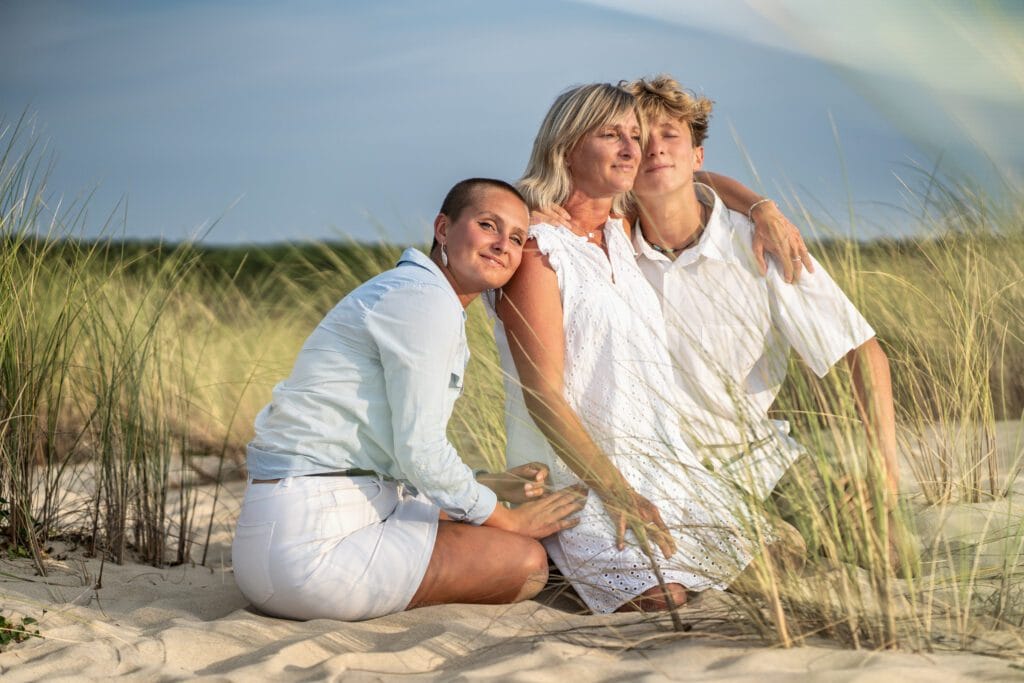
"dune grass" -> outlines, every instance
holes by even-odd
[[[228,249],[79,239],[82,212],[50,204],[46,191],[47,167],[13,125],[6,129],[0,168],[0,401],[0,537],[7,552],[30,555],[43,574],[46,539],[75,532],[94,553],[119,563],[131,556],[153,564],[205,561],[211,519],[196,518],[196,497],[228,476],[238,476],[253,420],[315,324],[338,299],[369,276],[392,266],[402,249],[392,245],[327,244]],[[800,578],[763,569],[759,594],[735,597],[736,618],[767,640],[788,645],[819,634],[854,647],[960,648],[1024,654],[1024,597],[1019,586],[1024,529],[1012,512],[1019,461],[997,458],[996,420],[1020,423],[1024,409],[1024,197],[1012,197],[997,204],[973,189],[933,179],[915,219],[928,237],[867,244],[833,239],[811,247],[874,325],[892,362],[901,438],[916,491],[892,517],[875,513],[885,505],[873,487],[859,487],[848,501],[840,480],[845,473],[867,482],[878,480],[842,368],[820,382],[795,362],[776,408],[815,457],[831,487],[832,505],[801,520],[801,529],[820,549]],[[449,427],[451,439],[471,467],[502,468],[504,455],[502,378],[488,316],[479,301],[470,308],[468,330],[472,353],[466,386]],[[921,557],[904,541],[921,519],[939,519],[952,504],[966,505],[984,520],[981,538],[951,538],[937,522],[921,535]],[[895,571],[886,557],[891,544],[903,558],[903,568]]]

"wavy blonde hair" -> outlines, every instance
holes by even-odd
[[[643,125],[649,125],[653,121],[664,116],[686,123],[690,130],[694,146],[701,146],[706,139],[714,101],[683,88],[671,75],[663,74],[648,80],[641,78],[631,82],[621,81],[619,85],[635,97],[637,114]]]
[[[531,210],[566,202],[572,190],[571,175],[568,168],[567,157],[580,140],[598,128],[635,109],[634,97],[622,87],[606,83],[598,83],[573,87],[558,96],[546,114],[534,142],[527,168],[517,185]],[[613,201],[613,213],[623,213],[623,195]],[[641,121],[641,134],[645,130]]]
[[[619,86],[632,94],[635,98],[637,114],[642,126],[646,129],[656,120],[665,117],[684,123],[689,127],[694,147],[701,146],[706,139],[714,101],[683,88],[671,75],[663,74],[649,80],[641,78],[630,82],[620,81]],[[641,213],[639,203],[634,193],[630,190],[619,203],[625,216],[635,218]]]

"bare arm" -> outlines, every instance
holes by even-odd
[[[779,261],[786,283],[798,280],[802,268],[806,267],[810,272],[814,272],[814,267],[803,239],[799,231],[778,208],[773,200],[767,200],[734,179],[706,171],[699,171],[694,175],[698,181],[712,187],[728,208],[752,217],[755,227],[753,250],[763,275],[768,271],[764,252],[770,253]]]
[[[889,360],[875,337],[866,342],[846,355],[853,379],[856,403],[866,426],[869,442],[882,457],[888,491],[895,496],[898,492],[898,471],[894,408]]]
[[[633,490],[619,471],[589,436],[578,416],[564,398],[564,336],[561,300],[556,275],[545,256],[537,250],[535,242],[531,241],[524,250],[520,267],[504,290],[497,308],[505,329],[523,389],[525,403],[531,415],[557,454],[605,503],[617,524],[621,549],[628,516],[651,526],[648,530],[667,558],[674,553],[675,546],[656,508]]]
[[[626,481],[591,439],[574,411],[564,399],[564,335],[561,304],[556,274],[531,241],[524,252],[520,269],[504,289],[497,308],[505,328],[522,385],[527,408],[557,454],[586,484],[600,495],[612,496],[628,487]]]

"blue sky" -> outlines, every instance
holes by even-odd
[[[796,198],[856,237],[905,233],[909,219],[888,207],[906,204],[900,178],[914,182],[913,164],[967,172],[995,189],[998,176],[1019,187],[1024,170],[1024,143],[1017,131],[1024,116],[1024,54],[1021,11],[1016,3],[820,2],[721,0],[717,3],[646,0],[479,2],[468,0],[378,0],[373,2],[111,1],[3,0],[0,7],[0,114],[9,124],[27,109],[35,133],[56,157],[50,202],[91,195],[85,233],[96,234],[120,202],[114,234],[176,240],[202,234],[212,244],[348,237],[423,242],[443,194],[454,181],[476,174],[516,179],[523,170],[537,126],[553,98],[569,85],[668,72],[716,101],[705,166],[739,178],[783,199]],[[849,225],[850,198],[857,218]]]

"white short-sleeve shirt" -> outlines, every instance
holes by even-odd
[[[774,440],[777,446],[787,441],[784,427],[767,419],[767,411],[775,400],[786,374],[790,347],[818,374],[823,377],[834,363],[874,336],[874,331],[843,292],[815,260],[815,273],[804,272],[796,285],[785,283],[781,269],[769,260],[768,276],[762,278],[752,251],[753,225],[745,215],[728,209],[708,186],[697,184],[702,200],[713,206],[706,228],[698,243],[672,260],[654,249],[644,240],[639,223],[633,235],[639,267],[661,299],[676,382],[707,413],[695,422],[715,424],[714,433],[691,434],[696,449],[702,446],[714,456],[715,447],[723,447],[722,457],[730,459],[728,445]],[[799,453],[794,443],[755,479],[770,490]]]

